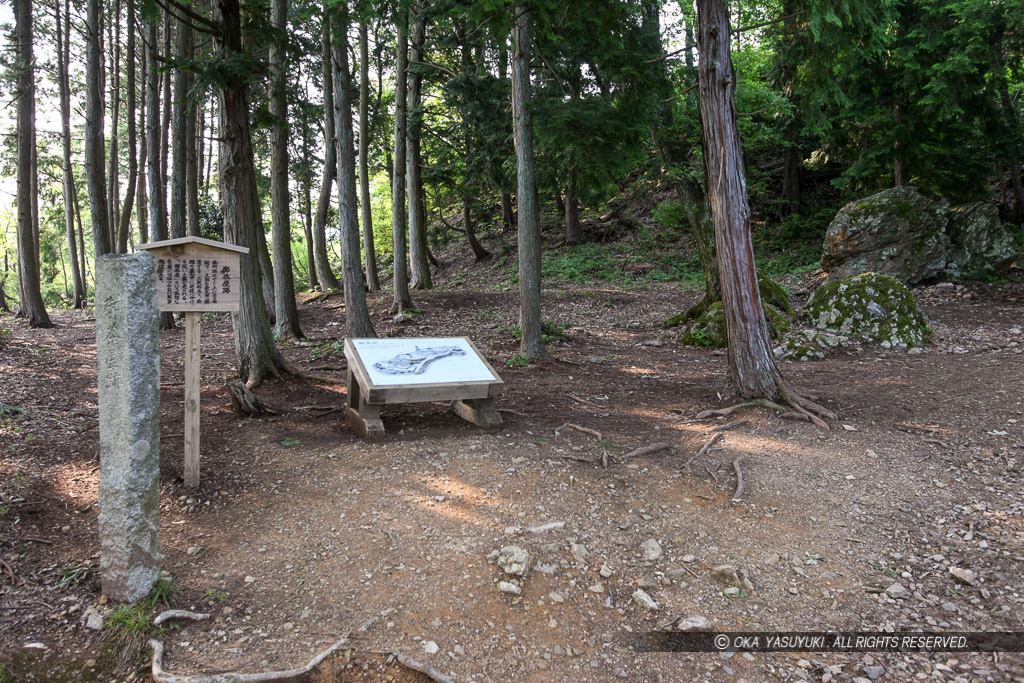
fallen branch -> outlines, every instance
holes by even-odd
[[[556,437],[560,436],[560,432],[565,429],[571,429],[594,436],[599,441],[603,440],[602,434],[598,431],[571,423],[566,423],[558,427],[554,432],[554,436]]]
[[[623,458],[627,460],[634,457],[638,457],[666,450],[672,447],[668,444],[663,442],[659,442],[654,444],[638,448],[624,455]]]
[[[0,557],[0,563],[7,571],[10,576],[12,586],[16,585],[16,578],[10,566]]]
[[[198,613],[185,610],[179,610],[174,609],[161,612],[153,621],[153,624],[158,626],[166,621],[174,619],[189,619],[199,621],[209,619],[210,614],[204,613]]]
[[[722,432],[729,431],[744,425],[749,424],[749,420],[743,419],[714,427],[706,432],[709,433]]]
[[[406,655],[399,653],[392,653],[392,655],[399,663],[408,668],[423,674],[435,681],[439,683],[454,683],[452,679],[442,673],[434,667],[428,664],[422,664],[416,660]]]
[[[597,462],[597,458],[587,458],[578,456],[564,455],[559,455],[559,459],[585,463],[590,464]]]
[[[688,474],[692,474],[692,470],[690,468],[690,464],[696,459],[706,454],[712,447],[716,443],[723,438],[723,434],[720,432],[714,435],[700,450],[685,463],[683,467]]]
[[[706,410],[701,412],[696,415],[696,419],[705,419],[709,417],[723,417],[728,416],[740,409],[751,407],[763,407],[782,412],[786,410],[779,405],[767,399],[757,399],[751,401],[721,409],[713,410]]]
[[[498,408],[496,412],[502,413],[506,413],[511,414],[522,417],[527,417],[527,414],[513,409],[505,408]]]
[[[38,543],[46,545],[53,545],[53,542],[42,538],[32,537],[27,536],[20,539],[25,541]]]
[[[737,502],[741,499],[745,488],[745,484],[741,468],[741,464],[745,457],[746,456],[740,456],[733,461],[733,465],[737,478],[737,486],[732,501]]]
[[[574,400],[584,404],[589,405],[596,408],[604,408],[601,406],[588,400],[575,396],[571,394],[567,394],[568,397]]]
[[[291,679],[306,675],[318,666],[327,658],[349,642],[347,635],[316,656],[303,667],[294,669],[270,672],[252,673],[243,673],[231,672],[207,675],[187,676],[175,675],[167,672],[163,666],[164,647],[162,643],[154,639],[148,642],[153,651],[151,670],[153,680],[157,683],[259,683],[267,681],[277,681]]]

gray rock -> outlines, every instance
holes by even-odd
[[[686,632],[699,631],[711,631],[714,627],[712,621],[703,616],[696,615],[682,618],[675,623],[674,630]]]
[[[553,522],[550,522],[533,527],[528,528],[529,532],[536,534],[544,533],[544,532],[563,529],[566,525],[566,523],[562,521],[557,521]]]
[[[850,202],[840,210],[826,232],[821,263],[831,278],[849,278],[868,272],[876,272],[891,276],[908,285],[937,277],[944,272],[950,241],[947,231],[949,204],[943,199],[934,200],[924,196],[915,187],[903,186],[889,189],[872,196]]]
[[[959,567],[950,567],[949,571],[955,581],[962,584],[969,585],[974,585],[977,576],[975,572],[971,570]]]
[[[437,654],[440,649],[436,642],[431,640],[423,641],[423,649],[426,654]]]
[[[1000,270],[1014,259],[1016,253],[1012,237],[999,220],[997,207],[982,201],[950,208],[949,215],[948,232],[951,243],[947,258],[946,271],[949,276],[954,277],[963,275],[977,277],[993,270]]]
[[[885,589],[885,594],[894,599],[906,599],[911,594],[902,584],[897,582]]]
[[[570,552],[575,560],[581,563],[585,561],[589,554],[584,544],[572,542],[570,545]]]
[[[102,591],[113,600],[132,603],[148,594],[159,577],[161,557],[159,539],[159,464],[160,368],[155,260],[151,253],[108,255],[96,259],[96,308],[100,435],[99,530],[101,553]]]
[[[634,603],[636,603],[640,608],[652,611],[656,611],[659,609],[659,605],[646,592],[641,589],[637,589],[631,596]]]
[[[500,591],[504,593],[519,595],[521,594],[521,590],[520,586],[510,582],[502,581],[498,585]]]
[[[646,561],[656,561],[661,557],[663,552],[661,547],[657,540],[652,538],[645,541],[641,544],[642,557]]]
[[[886,671],[884,667],[876,665],[862,667],[867,677],[872,680],[876,680],[885,675]]]
[[[525,576],[529,570],[532,562],[532,557],[529,552],[522,548],[517,546],[504,546],[500,550],[498,555],[495,560],[498,567],[502,569],[506,574],[512,575]]]
[[[90,630],[99,631],[103,630],[104,626],[104,619],[101,613],[93,611],[88,615],[85,626]]]
[[[730,586],[723,589],[723,594],[727,597],[736,597],[740,595],[740,591],[739,587],[735,586]]]
[[[599,574],[604,578],[610,578],[614,574],[614,570],[606,564],[602,564],[599,570]]]

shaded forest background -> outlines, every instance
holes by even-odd
[[[166,0],[15,0],[3,57],[3,115],[0,305],[25,314],[25,280],[37,281],[45,308],[83,306],[92,298],[92,261],[98,253],[130,251],[135,244],[189,234],[225,240],[225,187],[235,188],[240,151],[228,145],[232,105],[252,130],[251,228],[265,300],[278,337],[302,335],[294,311],[295,291],[339,289],[349,225],[351,254],[371,292],[396,273],[414,289],[431,287],[432,253],[454,242],[485,260],[487,235],[515,229],[519,219],[514,114],[516,57],[522,54],[530,88],[536,195],[543,211],[559,211],[561,239],[543,257],[542,274],[570,279],[702,280],[701,259],[674,247],[679,233],[698,230],[706,210],[698,94],[697,20],[692,5],[651,0],[592,2],[312,2],[279,0],[246,3]],[[1019,0],[730,2],[737,108],[759,265],[771,274],[817,268],[824,230],[840,205],[854,197],[896,185],[912,185],[955,202],[992,200],[1019,237],[1024,211],[1020,160],[1024,103],[1024,4]],[[626,234],[648,247],[637,258],[651,266],[623,274],[614,241]],[[628,198],[653,205],[655,227],[635,221],[624,207]],[[30,165],[32,207],[14,197],[19,164]],[[335,157],[350,134],[356,169]],[[27,240],[17,230],[19,210],[26,211],[33,231]],[[16,105],[32,94],[32,130]],[[396,310],[415,304],[396,284]],[[348,131],[337,131],[340,108],[352,113]],[[241,101],[225,102],[228,92],[245,93]],[[529,29],[523,51],[516,31]],[[518,280],[512,262],[506,284]]]

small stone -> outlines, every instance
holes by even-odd
[[[599,356],[594,356],[596,357],[591,357],[589,361],[590,363],[599,365],[604,363],[604,359],[603,358]]]
[[[589,586],[588,589],[591,592],[599,594],[604,592],[603,584],[597,582],[596,584]]]
[[[967,585],[974,585],[977,576],[975,572],[971,570],[958,567],[950,567],[949,571],[956,582]]]
[[[842,427],[845,431],[854,432],[859,430],[855,427],[851,425],[847,424],[842,424]]]
[[[885,594],[894,599],[904,599],[910,596],[909,591],[901,584],[897,582],[885,589]]]
[[[102,615],[98,612],[93,612],[89,614],[86,623],[86,628],[96,631],[101,631],[104,627],[104,620]]]
[[[724,584],[739,586],[740,582],[736,565],[726,564],[716,566],[712,568],[710,573],[712,578]]]
[[[731,586],[723,589],[723,595],[730,598],[740,596],[740,589],[735,586]]]
[[[713,623],[707,618],[703,616],[696,615],[679,619],[674,628],[677,631],[685,632],[700,631],[708,631],[713,630]]]
[[[551,522],[534,527],[529,528],[528,531],[535,534],[543,533],[549,531],[563,529],[566,525],[566,523],[562,521],[554,521],[556,522]]]
[[[67,533],[71,531],[72,527],[69,525],[65,525],[61,527],[61,532],[63,533]]]
[[[586,548],[583,544],[574,542],[570,544],[570,552],[577,562],[584,562],[589,554]]]
[[[557,627],[557,621],[553,618],[551,618],[548,623],[548,627],[553,629]]]
[[[604,578],[609,578],[614,575],[614,570],[606,564],[602,564],[599,570],[599,574]]]
[[[941,608],[942,609],[947,612],[954,613],[958,611],[957,605],[950,601],[942,603]]]
[[[633,602],[643,609],[654,611],[658,611],[659,607],[657,603],[646,592],[641,589],[637,589],[632,595]]]
[[[505,546],[500,550],[496,560],[497,564],[506,574],[524,576],[529,570],[532,561],[532,557],[529,552],[517,546]]]
[[[697,559],[694,555],[690,554],[689,554],[682,556],[682,562],[687,563],[692,563],[696,561]]]
[[[557,592],[553,591],[548,594],[549,599],[554,602],[559,603],[564,603],[566,598]]]
[[[246,575],[244,579],[244,583],[250,584],[255,583],[256,579],[256,578],[250,575]]]
[[[637,584],[640,588],[648,590],[655,589],[660,586],[660,582],[655,578],[651,576],[647,575],[640,578],[637,582]]]
[[[293,629],[295,627],[294,626],[293,622],[285,622],[282,627],[285,631],[289,631]]]
[[[435,641],[430,640],[423,642],[423,648],[425,653],[430,655],[437,654],[440,649]]]
[[[645,541],[641,544],[642,556],[645,561],[656,561],[661,557],[663,552],[661,547],[657,540],[652,538]]]
[[[465,657],[466,655],[465,649],[460,645],[455,645],[453,649],[454,654],[461,657]]]
[[[876,680],[884,676],[886,671],[884,667],[875,665],[873,666],[865,666],[863,669],[864,673],[872,680]]]
[[[200,554],[203,550],[202,546],[195,545],[188,547],[186,553],[190,556],[196,556]]]
[[[501,592],[510,594],[519,595],[521,594],[521,587],[511,582],[501,581],[498,586]]]

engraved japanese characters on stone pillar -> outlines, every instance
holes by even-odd
[[[129,255],[106,255],[96,260],[96,304],[100,437],[99,530],[101,546],[102,591],[113,600],[133,602],[147,595],[159,577],[161,560],[159,542],[159,419],[160,397],[159,318],[154,257],[150,253],[138,253]]]

